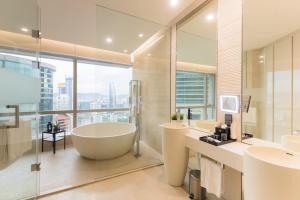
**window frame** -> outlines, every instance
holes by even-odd
[[[38,63],[40,63],[41,58],[56,59],[71,61],[73,62],[73,97],[72,101],[73,105],[72,109],[66,110],[58,110],[42,111],[38,110],[37,112],[20,112],[20,116],[33,115],[38,114],[38,116],[53,115],[59,114],[63,115],[64,114],[72,114],[73,125],[72,129],[77,127],[77,117],[79,113],[95,113],[95,112],[99,113],[108,112],[130,112],[129,107],[123,108],[115,108],[95,109],[91,109],[79,110],[77,104],[77,89],[78,83],[77,81],[78,77],[77,68],[79,61],[83,61],[92,63],[105,64],[108,66],[116,66],[126,68],[132,67],[132,65],[128,65],[120,63],[103,61],[99,60],[73,56],[44,52],[40,52],[38,56]],[[25,50],[19,50],[17,54],[12,49],[4,47],[0,47],[1,51],[11,54],[27,56],[28,54],[32,54],[33,52]],[[0,116],[7,116],[11,115],[11,113],[0,113]]]
[[[175,95],[176,109],[204,109],[204,120],[207,120],[208,118],[208,109],[210,109],[210,108],[215,110],[214,114],[216,117],[216,74],[209,73],[193,72],[194,73],[200,73],[204,75],[204,83],[205,81],[204,88],[204,103],[203,105],[195,106],[177,106],[177,89],[176,87]],[[208,77],[213,75],[214,77],[214,83],[213,87],[214,95],[214,100],[212,104],[209,104],[208,102],[209,96],[208,83],[209,85],[208,79],[209,79]],[[177,71],[188,72],[192,72],[190,71],[179,70]],[[177,85],[177,78],[176,81],[175,85]],[[175,76],[177,77],[177,75]]]

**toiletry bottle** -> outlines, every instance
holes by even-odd
[[[47,125],[47,132],[51,132],[53,127],[52,123],[50,122],[48,122]]]

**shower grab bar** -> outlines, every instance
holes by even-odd
[[[19,105],[7,105],[6,108],[9,109],[15,109],[14,116],[15,120],[15,124],[13,125],[1,125],[0,128],[5,128],[3,129],[12,128],[19,128],[20,116]]]

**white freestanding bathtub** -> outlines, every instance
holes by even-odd
[[[97,124],[92,124],[81,126],[72,130],[72,141],[75,148],[76,148],[80,155],[86,158],[99,160],[110,159],[123,155],[130,151],[130,150],[133,145],[135,137],[136,129],[135,125],[127,123],[95,123]]]

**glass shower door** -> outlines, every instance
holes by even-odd
[[[40,73],[38,61],[39,43],[39,25],[38,21],[39,17],[38,5],[36,0],[0,0],[0,11],[1,15],[0,22],[0,200],[28,199],[36,196],[39,191],[39,170],[38,137],[38,119],[37,115],[40,96]]]

